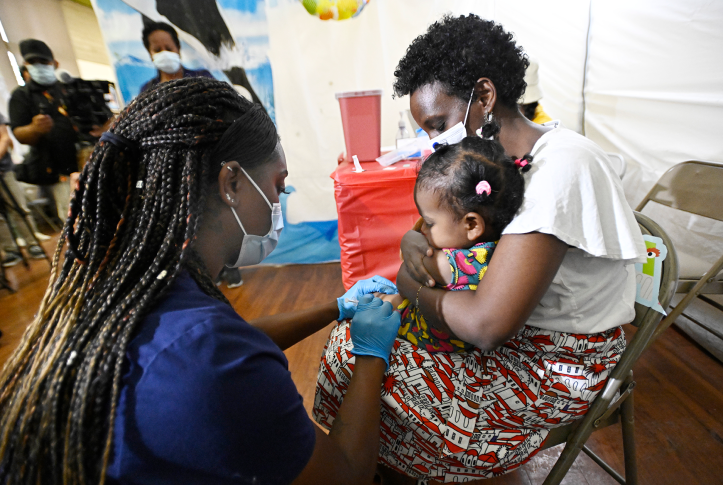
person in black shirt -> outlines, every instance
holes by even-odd
[[[68,115],[68,110],[54,72],[58,65],[50,49],[44,42],[34,39],[27,39],[20,42],[20,50],[31,78],[27,85],[14,89],[9,104],[10,128],[19,142],[32,147],[22,167],[18,167],[18,178],[22,181],[39,185],[52,186],[51,191],[55,199],[59,218],[64,221],[67,216],[68,201],[70,192],[67,176],[78,171],[76,151],[77,133]]]

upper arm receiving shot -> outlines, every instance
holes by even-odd
[[[431,257],[426,256],[423,260],[424,266],[437,283],[439,285],[449,285],[453,279],[453,273],[446,254],[442,249],[435,249]]]

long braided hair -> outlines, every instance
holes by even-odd
[[[242,98],[228,84],[198,77],[163,83],[138,97],[116,121],[105,139],[121,143],[100,142],[81,175],[62,234],[54,254],[49,285],[33,323],[27,329],[20,344],[0,373],[0,483],[103,483],[110,456],[115,415],[126,349],[137,327],[181,271],[187,270],[205,293],[227,303],[193,248],[193,241],[222,162],[216,157],[237,154],[241,165],[248,169],[263,163],[279,140],[269,116]],[[64,246],[67,250],[61,263]]]

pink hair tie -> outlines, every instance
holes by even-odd
[[[516,159],[515,161],[515,165],[519,168],[523,168],[529,164],[529,162],[525,159]]]
[[[478,195],[485,193],[489,196],[491,195],[491,191],[492,191],[490,184],[485,180],[483,180],[478,183],[475,190]]]

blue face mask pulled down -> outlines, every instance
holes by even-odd
[[[438,146],[455,144],[461,142],[467,135],[466,124],[468,117],[472,99],[473,98],[474,90],[473,90],[469,100],[463,123],[461,121],[441,134],[430,140],[433,150],[436,151]]]
[[[56,81],[55,70],[53,65],[35,64],[28,64],[27,66],[28,72],[33,81],[41,85],[46,86],[53,85]]]

